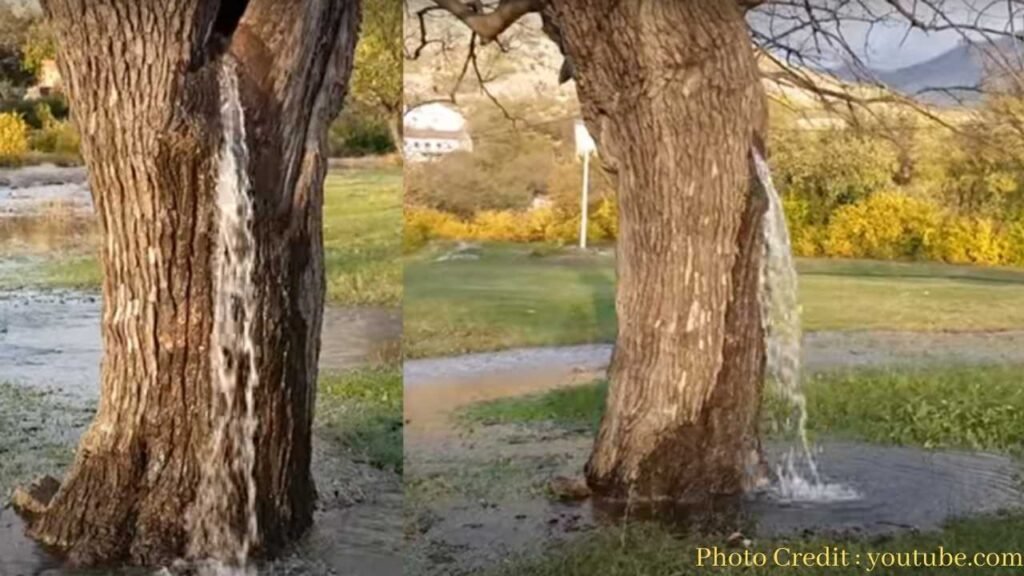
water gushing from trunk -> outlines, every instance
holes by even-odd
[[[752,153],[757,177],[768,199],[768,206],[763,220],[764,254],[761,261],[760,284],[761,315],[766,341],[766,371],[769,379],[793,409],[786,422],[788,431],[795,436],[796,446],[789,448],[777,470],[777,481],[773,488],[775,495],[781,499],[796,501],[831,501],[858,498],[856,492],[844,486],[823,482],[808,440],[806,426],[807,416],[806,399],[802,391],[800,382],[802,333],[798,297],[797,273],[794,265],[788,229],[781,200],[772,180],[769,166],[759,151],[753,149]]]
[[[255,462],[255,434],[258,423],[255,411],[255,394],[259,381],[254,333],[257,310],[253,274],[255,268],[256,248],[253,232],[253,207],[247,170],[248,160],[244,112],[240,102],[236,64],[230,57],[223,57],[219,71],[220,112],[223,138],[219,159],[216,199],[218,215],[216,245],[213,262],[213,290],[214,326],[211,336],[212,432],[208,456],[198,492],[193,522],[191,547],[196,553],[210,558],[205,571],[215,574],[248,574],[247,561],[251,550],[257,544],[259,531],[256,509]]]

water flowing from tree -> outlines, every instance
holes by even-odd
[[[807,436],[807,414],[806,399],[801,387],[801,343],[802,333],[798,295],[798,281],[782,202],[772,180],[769,166],[761,154],[755,148],[752,152],[758,179],[768,199],[768,205],[763,225],[764,251],[760,273],[760,291],[762,323],[766,340],[766,368],[768,378],[791,408],[786,427],[795,440],[796,445],[788,449],[776,470],[777,482],[773,487],[777,496],[785,500],[824,501],[844,500],[858,497],[856,492],[844,486],[823,482]]]
[[[214,328],[211,337],[212,431],[207,462],[197,496],[191,546],[212,557],[207,571],[217,574],[248,574],[246,566],[251,549],[256,545],[259,533],[256,509],[255,462],[255,434],[258,422],[255,410],[255,395],[259,382],[254,326],[257,311],[253,275],[257,253],[253,233],[253,207],[247,173],[248,153],[246,142],[244,111],[240,103],[236,63],[225,56],[219,71],[220,111],[223,141],[218,162],[217,198],[218,228],[213,269]]]

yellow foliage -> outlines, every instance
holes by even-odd
[[[1016,266],[1024,266],[1024,221],[1017,221],[1008,225],[1005,235],[1005,251],[1003,257],[1004,263]]]
[[[28,126],[24,120],[18,115],[14,113],[0,113],[0,158],[16,158],[25,154],[28,150]]]
[[[1004,257],[1010,253],[1008,239],[999,233],[991,220],[980,218],[951,218],[945,227],[938,245],[940,258],[949,263],[995,265],[1004,263]]]
[[[828,226],[824,243],[824,253],[828,256],[883,259],[917,259],[931,256],[942,219],[941,209],[932,203],[895,192],[884,192],[872,195],[858,203],[844,206],[835,212]]]
[[[453,239],[468,238],[470,227],[454,216],[437,210],[422,208],[407,208],[405,212],[403,232],[403,247],[408,252],[419,249],[432,239]]]

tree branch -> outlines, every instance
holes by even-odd
[[[467,3],[461,0],[434,0],[435,4],[446,10],[458,18],[480,37],[482,44],[486,44],[497,39],[500,34],[526,14],[541,11],[545,5],[545,0],[500,0],[497,6],[489,12],[484,11],[482,3],[478,0]]]

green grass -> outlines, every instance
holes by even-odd
[[[59,476],[62,469],[70,463],[74,454],[74,445],[78,434],[92,418],[92,409],[73,407],[45,392],[15,385],[11,383],[0,381],[0,505],[2,505],[13,488],[30,482],[39,476],[47,474]]]
[[[717,546],[724,553],[743,552],[743,548],[727,548],[724,537],[714,541],[675,535],[664,528],[649,524],[630,524],[626,528],[610,527],[602,528],[536,556],[509,562],[486,573],[492,576],[675,576],[792,574],[881,575],[900,574],[934,576],[940,574],[980,574],[1001,576],[1021,573],[1021,553],[1024,549],[1024,516],[996,516],[951,522],[941,531],[920,534],[908,533],[880,541],[817,538],[765,540],[756,542],[749,552],[766,554],[766,567],[713,567],[709,559],[700,567],[697,562],[699,548]],[[877,565],[871,570],[871,554],[877,559],[884,553],[937,553],[940,547],[949,552],[966,554],[969,561],[975,553],[1008,553],[1005,557],[994,558],[1003,565],[999,567],[961,567],[957,568],[905,567],[887,568]],[[847,551],[848,567],[802,567],[779,566],[771,561],[779,548],[787,548],[793,552],[822,552],[826,547],[837,547],[839,551]],[[783,562],[792,557],[783,552],[779,557]]]
[[[614,340],[616,326],[614,307],[614,257],[610,255],[581,255],[561,250],[523,245],[486,245],[477,260],[435,261],[444,248],[432,247],[412,258],[405,267],[405,346],[410,357],[439,356],[525,346],[563,345]],[[807,330],[981,331],[1024,328],[1024,270],[945,265],[933,263],[899,263],[832,260],[802,260],[798,262],[804,325]]]
[[[402,285],[401,240],[401,185],[402,171],[400,167],[339,170],[330,172],[325,182],[324,233],[327,298],[331,304],[351,306],[360,305],[397,306],[401,303]],[[31,288],[53,288],[99,290],[102,279],[96,256],[55,252],[48,257],[31,260],[18,267],[15,274],[4,274],[0,284],[0,289]]]
[[[1024,445],[1024,366],[946,366],[923,369],[862,370],[812,375],[805,384],[808,407],[808,428],[813,434],[889,444],[912,445],[928,448],[962,448],[1019,453]],[[607,382],[600,382],[564,388],[541,394],[496,400],[467,407],[458,415],[464,424],[524,424],[547,422],[566,427],[596,429],[602,411],[607,390]],[[767,402],[766,424],[776,421],[784,409],[780,401]]]
[[[317,398],[318,408],[317,421],[322,430],[349,449],[358,460],[379,468],[401,473],[403,462],[402,420],[402,377],[400,368],[396,366],[359,368],[345,373],[324,375],[320,378]]]
[[[95,257],[91,256],[61,253],[41,259],[14,264],[0,277],[0,290],[31,289],[68,289],[92,291],[98,289],[102,280],[98,263]]]
[[[371,305],[400,306],[402,295],[401,231],[402,221],[402,167],[389,168],[355,169],[331,172],[325,184],[324,229],[325,258],[328,299],[333,303],[343,305]]]

